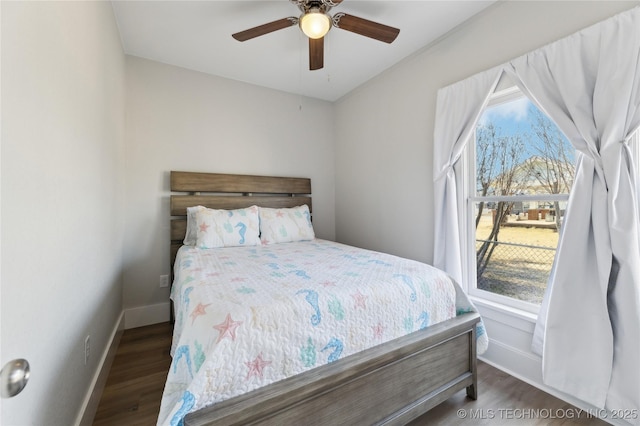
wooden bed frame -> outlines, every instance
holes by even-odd
[[[478,313],[467,313],[364,351],[194,412],[185,417],[184,425],[240,425],[263,424],[267,425],[386,424],[406,424],[464,388],[470,398],[477,399],[476,338],[476,325],[480,320]],[[171,171],[171,192],[183,193],[171,195],[171,265],[186,233],[186,207],[198,205],[221,209],[245,208],[254,205],[277,208],[307,204],[311,210],[311,179],[184,172]]]

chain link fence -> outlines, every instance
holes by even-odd
[[[477,277],[477,288],[540,305],[545,290],[555,254],[556,248],[549,247],[482,240],[476,240],[476,252],[483,243],[495,244],[490,260],[482,275]]]

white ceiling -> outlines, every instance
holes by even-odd
[[[308,70],[308,42],[298,27],[294,26],[243,42],[234,41],[231,34],[282,18],[301,15],[298,8],[287,0],[231,1],[219,1],[113,0],[112,2],[125,53],[206,73],[288,92],[330,101],[334,101],[401,60],[429,44],[458,25],[492,4],[496,0],[395,1],[391,0],[381,1],[346,0],[331,10],[330,15],[339,11],[401,29],[400,34],[391,45],[336,28],[331,29],[325,38],[324,69],[313,71]]]

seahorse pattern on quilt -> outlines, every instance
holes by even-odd
[[[177,313],[171,352],[173,357],[163,395],[158,425],[179,425],[188,413],[335,360],[475,309],[456,283],[444,272],[423,263],[318,239],[308,241],[249,247],[230,247],[205,250],[186,246],[181,248],[174,267],[175,277],[172,296]],[[489,343],[481,322],[477,329],[478,353],[482,353]]]

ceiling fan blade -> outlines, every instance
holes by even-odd
[[[232,35],[233,38],[241,42],[276,31],[282,29],[298,24],[298,18],[294,17],[288,17],[268,23],[252,28],[233,34]]]
[[[310,70],[317,70],[323,68],[324,52],[324,37],[317,39],[313,39],[309,38],[309,66]]]
[[[392,43],[396,38],[400,31],[399,29],[374,22],[366,19],[343,13],[336,13],[333,18],[333,23],[335,27],[371,38],[388,43]]]

